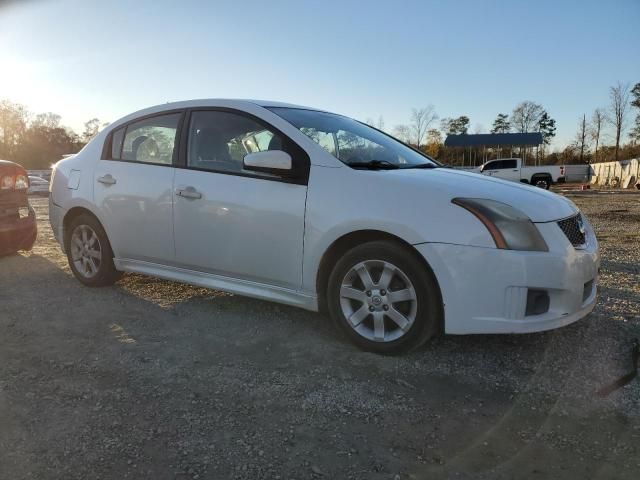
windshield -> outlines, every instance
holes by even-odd
[[[411,168],[427,166],[431,167],[440,166],[437,162],[388,135],[367,125],[347,117],[335,114],[311,110],[280,107],[270,107],[269,109],[289,122],[342,162],[355,168],[370,165],[383,165],[394,168]]]

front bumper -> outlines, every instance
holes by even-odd
[[[525,252],[437,243],[426,243],[415,246],[432,267],[440,286],[445,308],[445,332],[452,334],[526,333],[554,329],[579,320],[592,311],[596,304],[597,288],[597,278],[600,260],[597,242],[590,225],[587,234],[588,242],[584,248],[577,249],[572,246],[555,222],[536,224],[550,248],[550,252]],[[549,298],[549,310],[539,315],[526,315],[527,293],[530,289],[547,291]]]
[[[30,250],[35,242],[37,237],[37,226],[35,212],[31,207],[28,207],[28,216],[21,218],[15,218],[0,220],[0,255],[4,255],[22,250]]]

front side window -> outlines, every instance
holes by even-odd
[[[425,166],[438,166],[436,162],[395,139],[377,130],[350,118],[335,114],[311,110],[277,107],[268,108],[293,125],[342,162],[353,167],[357,167],[373,162],[378,162],[396,168],[408,168]]]
[[[168,165],[172,164],[175,149],[176,135],[181,113],[161,115],[128,124],[122,142],[121,154],[111,158],[146,163]],[[119,148],[116,143],[119,131],[115,131],[113,137],[112,144],[113,148]]]
[[[332,155],[335,156],[337,155],[337,148],[336,146],[338,142],[335,133],[324,132],[313,128],[308,128],[304,127],[306,128],[301,128],[301,131],[310,138]]]
[[[230,112],[220,111],[194,111],[191,115],[187,155],[187,166],[206,170],[243,173],[243,159],[247,154],[269,150],[286,150],[281,136],[264,125],[249,117]]]
[[[498,169],[501,162],[499,161],[493,161],[495,162],[490,162],[484,165],[486,166],[483,167],[483,171],[486,171]]]

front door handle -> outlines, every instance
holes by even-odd
[[[97,178],[97,181],[105,185],[113,185],[117,183],[116,179],[111,176],[113,175],[109,174],[104,175],[104,176]]]
[[[200,192],[196,191],[194,187],[187,187],[183,189],[177,189],[175,193],[177,194],[175,195],[188,199],[200,199],[202,198],[202,194]]]

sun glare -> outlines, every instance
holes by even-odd
[[[37,99],[43,96],[45,92],[42,89],[43,82],[46,78],[44,74],[44,70],[43,65],[33,62],[23,61],[17,58],[9,56],[4,56],[0,51],[0,64],[2,67],[2,74],[0,74],[0,98],[22,103],[27,103],[32,104]]]

